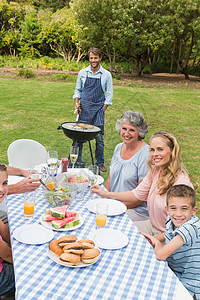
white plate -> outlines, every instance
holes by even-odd
[[[30,224],[28,225],[24,225],[15,229],[13,233],[14,238],[20,242],[22,243],[29,244],[42,244],[48,242],[53,239],[54,235],[54,232],[51,230],[44,228],[42,225],[38,224]]]
[[[45,227],[49,229],[51,229],[55,231],[68,231],[75,230],[82,226],[83,224],[83,219],[80,217],[79,216],[80,222],[80,223],[76,226],[69,228],[65,228],[55,229],[51,224],[51,222],[47,222],[42,220],[43,215],[42,217],[41,215],[40,219],[40,223]]]
[[[99,201],[108,203],[108,216],[114,216],[122,214],[126,212],[127,208],[122,202],[113,199],[101,198],[97,198],[95,199],[89,200],[86,204],[87,209],[94,213],[96,213],[96,203],[99,202]]]
[[[124,247],[128,244],[129,241],[127,235],[118,230],[103,228],[99,229],[98,229],[94,232],[92,232],[90,237],[95,243],[99,248],[107,249],[112,250],[116,249],[120,249]]]
[[[84,264],[86,263],[81,262],[77,265],[69,265],[65,264],[65,262],[60,261],[58,256],[54,255],[49,249],[48,247],[47,252],[47,254],[50,259],[60,265],[61,265],[71,268],[78,268],[87,267],[95,263],[99,260],[101,256],[101,252],[100,251],[100,256],[98,260],[95,262],[88,264]],[[99,249],[96,247],[95,247],[95,248]]]

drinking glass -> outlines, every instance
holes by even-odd
[[[106,225],[107,216],[108,212],[108,204],[104,201],[105,202],[100,201],[96,203],[96,229],[97,229],[101,228]]]
[[[90,165],[88,168],[88,174],[89,184],[90,186],[94,186],[97,183],[99,171],[99,167],[96,165]],[[96,197],[95,196],[93,193],[92,198]]]
[[[43,175],[43,174],[36,171],[37,170],[30,169],[29,171],[29,175],[30,179],[42,179]]]
[[[35,191],[33,192],[25,193],[24,196],[24,217],[28,219],[29,219],[33,218],[34,214],[34,209],[35,203],[36,193]]]
[[[74,168],[74,165],[78,158],[79,147],[75,146],[71,146],[70,149],[70,159],[72,164],[72,168]]]
[[[48,167],[53,168],[53,169],[57,168],[58,162],[58,152],[53,150],[49,150],[51,151],[48,151],[47,156],[47,163]]]

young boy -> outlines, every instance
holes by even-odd
[[[166,209],[169,216],[168,217],[166,225],[166,232],[153,237],[144,233],[142,233],[148,240],[154,248],[157,259],[162,260],[166,260],[171,268],[183,284],[191,294],[196,296],[196,299],[200,299],[200,222],[199,218],[195,216],[198,208],[195,205],[195,192],[191,187],[184,185],[175,185],[167,192],[167,204]],[[165,245],[161,244],[165,241]]]
[[[14,272],[12,262],[13,264],[11,249],[7,244],[10,244],[10,238],[9,229],[0,219],[0,296],[12,293],[14,293],[15,289],[15,287]],[[5,165],[1,164],[0,165],[0,202],[2,202],[6,196],[8,192],[8,180],[7,169]]]

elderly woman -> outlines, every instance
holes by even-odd
[[[149,155],[149,146],[143,141],[148,131],[147,125],[143,117],[139,112],[131,111],[127,111],[123,113],[121,118],[117,120],[116,125],[116,129],[119,133],[123,142],[117,145],[114,151],[111,163],[109,176],[105,186],[108,191],[115,192],[122,192],[131,190],[138,186],[138,185],[146,175],[147,171],[147,162]],[[136,207],[132,208],[133,207],[132,203],[126,202],[128,216],[130,217],[132,221],[143,221],[148,219],[148,212],[146,203],[144,202],[140,205]]]

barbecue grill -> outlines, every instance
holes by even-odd
[[[94,161],[93,157],[92,150],[90,142],[92,140],[98,135],[101,130],[99,127],[85,123],[71,122],[65,122],[56,128],[59,130],[61,130],[62,129],[65,135],[69,138],[73,140],[73,145],[77,140],[77,142],[81,142],[83,143],[88,142],[92,163],[94,166]],[[86,126],[81,127],[80,128],[79,124],[83,124]],[[94,128],[89,128],[92,127]]]

